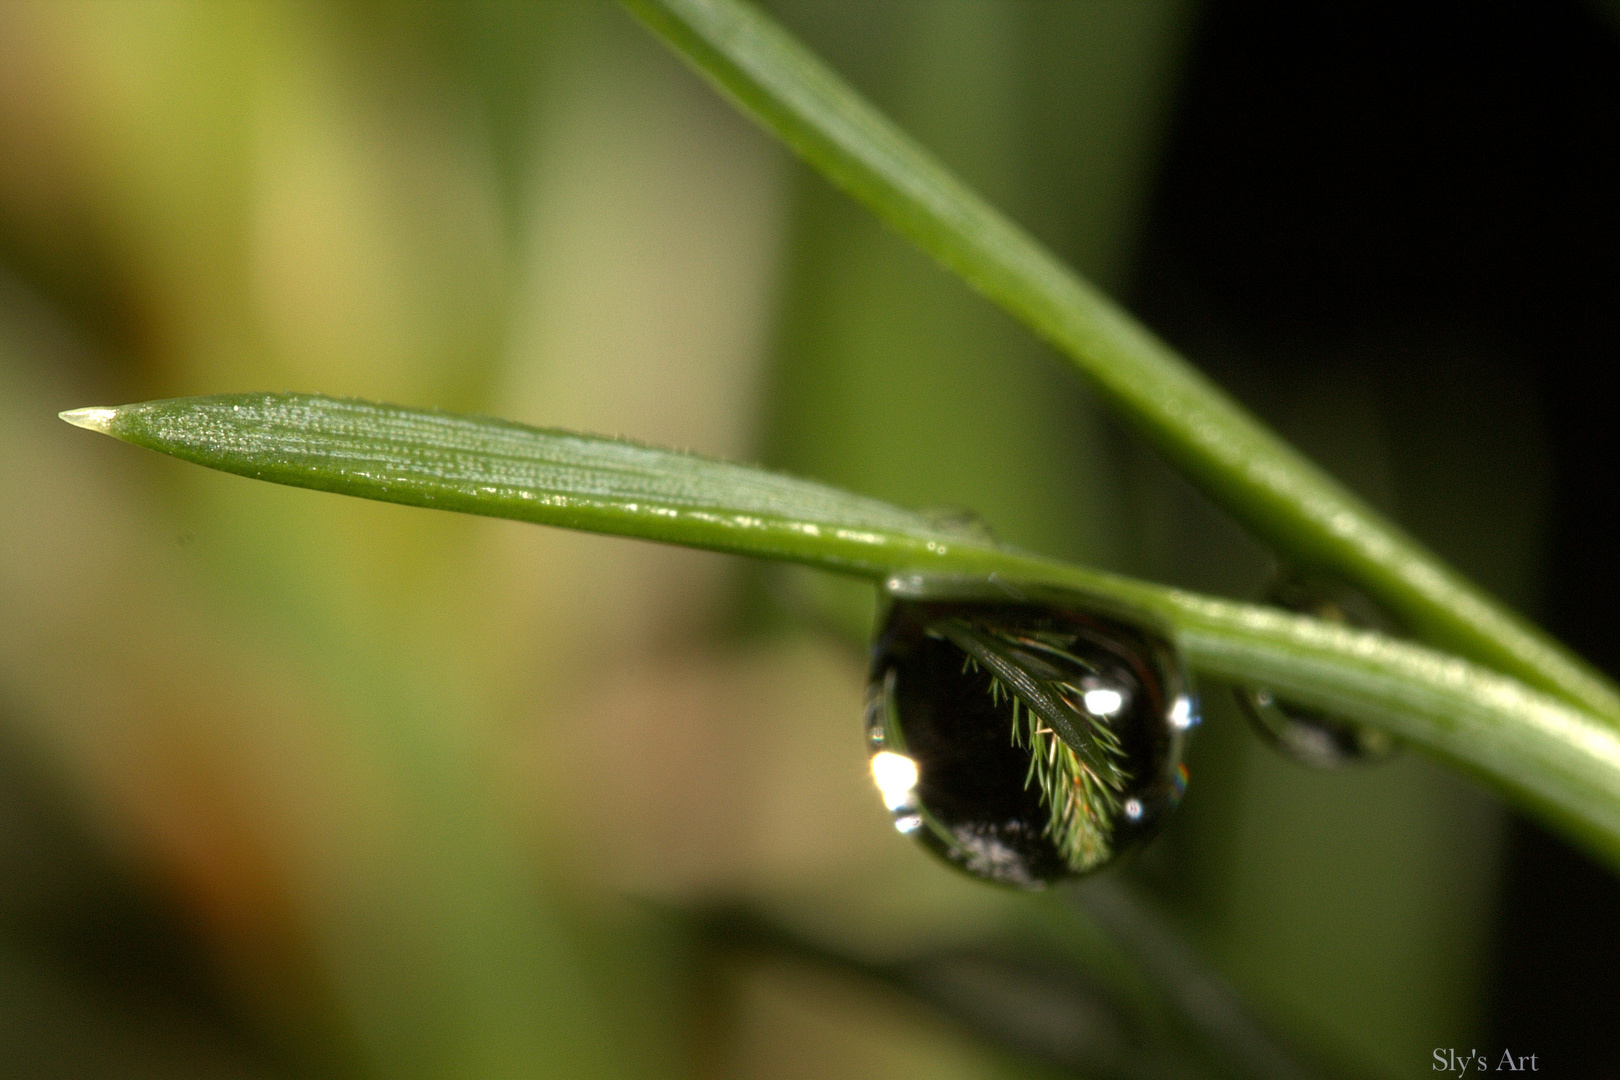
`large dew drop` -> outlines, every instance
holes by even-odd
[[[1096,870],[1152,836],[1186,789],[1181,748],[1197,714],[1173,646],[1150,623],[1078,594],[1054,589],[1011,588],[990,582],[899,575],[885,583],[885,604],[873,650],[867,721],[872,774],[897,827],[966,872],[994,881],[1029,888]]]
[[[1239,687],[1234,691],[1239,705],[1259,733],[1272,745],[1295,760],[1321,769],[1386,758],[1398,748],[1389,733],[1283,700],[1267,687]],[[1279,575],[1264,595],[1265,602],[1299,613],[1347,626],[1393,634],[1401,632],[1394,620],[1363,594],[1353,588],[1323,577],[1290,572]]]

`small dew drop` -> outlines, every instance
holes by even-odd
[[[1083,595],[1052,589],[1020,588],[1016,599],[990,583],[903,575],[889,579],[873,653],[866,717],[872,776],[897,828],[968,874],[1028,889],[1099,869],[1152,837],[1185,791],[1182,746],[1197,717],[1181,664],[1170,643],[1147,619],[1107,610]]]
[[[988,523],[972,510],[952,507],[924,510],[923,515],[935,530],[953,535],[965,540],[994,544],[996,539]]]
[[[1236,700],[1260,734],[1285,755],[1310,766],[1329,768],[1382,759],[1396,752],[1396,740],[1386,732],[1281,699],[1267,687],[1242,687],[1235,689]],[[1265,601],[1288,610],[1351,627],[1391,634],[1401,633],[1397,623],[1364,594],[1345,585],[1320,576],[1289,573],[1280,576],[1265,593]]]

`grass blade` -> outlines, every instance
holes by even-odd
[[[818,565],[867,575],[882,574],[902,548],[926,556],[930,546],[955,540],[922,517],[882,503],[786,476],[623,441],[534,428],[502,420],[300,394],[232,394],[63,413],[67,421],[192,462],[253,478],[416,506],[452,510]]]
[[[1266,608],[1214,599],[1069,565],[995,544],[976,534],[942,530],[924,516],[803,480],[668,450],[479,418],[309,395],[249,394],[172,400],[63,413],[71,423],[212,468],[294,486],[789,561],[872,578],[918,573],[997,579],[1015,593],[1018,583],[1053,584],[1155,615],[1175,637],[1195,670],[1219,679],[1268,685],[1298,703],[1383,728],[1486,779],[1620,867],[1620,735],[1598,718],[1493,671],[1431,649]]]

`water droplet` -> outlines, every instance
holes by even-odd
[[[1385,758],[1397,750],[1397,742],[1386,732],[1289,702],[1264,687],[1239,687],[1234,691],[1239,705],[1263,737],[1286,755],[1310,766],[1329,768]],[[1265,602],[1288,610],[1351,627],[1395,635],[1402,633],[1398,623],[1362,592],[1326,577],[1290,571],[1279,575],[1263,596]]]
[[[866,721],[872,774],[897,827],[969,874],[1029,889],[1099,868],[1152,836],[1186,789],[1181,748],[1197,716],[1174,647],[1148,620],[1076,593],[1046,588],[1010,588],[992,582],[905,576],[885,583],[885,608],[874,645]]]
[[[996,538],[989,524],[973,510],[953,507],[936,507],[921,512],[935,530],[955,535],[969,541],[995,543]]]

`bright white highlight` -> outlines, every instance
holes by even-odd
[[[1169,718],[1172,726],[1178,730],[1186,730],[1192,727],[1196,721],[1193,713],[1191,700],[1186,696],[1179,696],[1170,710]]]
[[[1087,711],[1096,716],[1106,718],[1119,711],[1125,702],[1122,692],[1111,689],[1092,689],[1083,693],[1083,702]]]
[[[915,762],[906,756],[882,750],[871,758],[870,767],[873,779],[880,791],[886,807],[892,811],[907,806],[912,800],[912,793],[918,779],[918,772]]]

